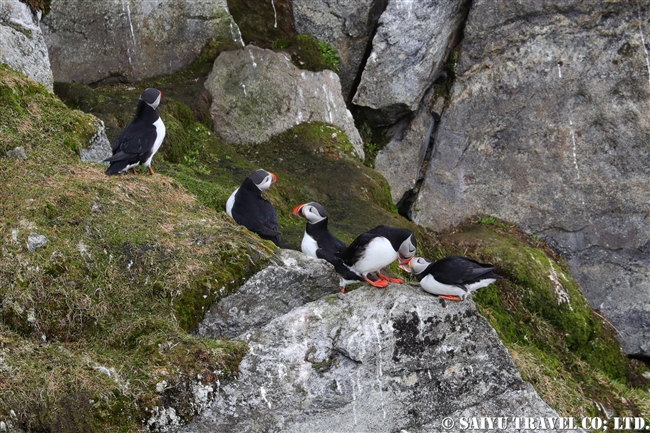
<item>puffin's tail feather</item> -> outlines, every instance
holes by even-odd
[[[109,167],[108,168],[105,173],[107,175],[113,175],[118,174],[118,173],[126,168],[128,164],[128,161],[127,161],[121,160],[123,161],[119,161],[111,162]]]

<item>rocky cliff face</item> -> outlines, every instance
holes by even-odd
[[[435,139],[435,146],[424,184],[413,210],[414,220],[438,230],[448,228],[476,214],[490,214],[511,221],[548,240],[568,258],[573,272],[592,306],[609,318],[619,330],[627,353],[649,356],[650,326],[649,292],[650,258],[647,253],[650,236],[649,142],[650,136],[650,91],[648,55],[643,43],[648,33],[646,9],[615,3],[599,4],[568,1],[558,3],[474,1],[470,12],[457,68],[458,77]]]
[[[246,291],[232,295],[240,300],[223,299],[224,307],[213,311],[209,322],[231,323],[220,330],[227,334],[234,331],[249,345],[249,354],[241,361],[238,379],[217,389],[214,403],[197,419],[179,431],[190,433],[258,431],[279,432],[331,431],[342,432],[401,431],[420,432],[443,431],[441,422],[446,416],[456,420],[463,416],[558,416],[537,395],[529,383],[522,381],[507,352],[490,326],[476,311],[473,302],[448,303],[411,286],[393,284],[383,291],[367,286],[340,297],[333,294],[293,309],[277,310],[275,318],[259,322],[259,313],[237,307]],[[329,266],[321,261],[301,259],[302,253],[284,253],[284,265],[268,268],[260,283],[255,276],[246,285],[263,286],[263,298],[285,299],[287,303],[299,301],[294,292],[301,287],[306,291],[313,291],[304,276],[310,274],[322,275],[320,268]],[[233,318],[233,312],[249,317],[245,326]],[[250,305],[260,296],[250,296]],[[516,431],[513,425],[502,431]],[[458,426],[449,431],[460,431]]]
[[[7,65],[33,79],[45,85],[51,89],[53,84],[53,79],[48,52],[39,23],[40,19],[40,13],[33,13],[27,5],[17,0],[4,0],[0,9],[0,62]]]
[[[189,65],[198,55],[202,47],[211,39],[230,41],[243,45],[239,31],[228,11],[225,0],[209,1],[162,0],[141,2],[131,0],[88,2],[81,0],[52,0],[50,11],[43,21],[42,26],[50,57],[55,80],[68,82],[93,83],[109,79],[132,82],[146,77],[173,73]]]

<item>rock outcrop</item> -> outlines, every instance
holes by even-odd
[[[221,386],[216,392],[213,404],[201,415],[180,430],[185,433],[258,431],[279,432],[321,431],[326,432],[404,431],[415,432],[443,431],[441,423],[445,416],[457,421],[461,416],[558,416],[538,396],[530,384],[522,380],[506,350],[489,324],[477,313],[473,302],[450,303],[407,285],[391,285],[383,291],[367,286],[348,293],[342,298],[334,294],[296,308],[258,328],[252,328],[238,337],[248,342],[249,352],[241,362],[237,379]],[[290,298],[292,291],[284,291],[286,275],[276,281],[265,278],[267,295],[280,299]],[[502,431],[516,431],[513,424]],[[457,425],[451,431],[461,431]],[[295,269],[295,278],[301,278]]]
[[[386,7],[387,0],[359,0],[352,2],[345,0],[338,0],[326,2],[316,2],[312,0],[293,0],[293,14],[296,31],[302,34],[308,34],[335,47],[340,60],[338,73],[340,77],[342,90],[344,98],[348,99],[358,76],[371,38],[380,15]]]
[[[329,123],[344,131],[361,159],[364,155],[362,140],[354,124],[354,119],[342,99],[339,77],[333,71],[312,72],[299,69],[293,65],[287,55],[251,46],[239,50],[222,52],[215,61],[213,69],[204,84],[214,98],[210,110],[215,130],[221,138],[232,144],[260,143],[300,123],[318,121]]]
[[[367,108],[369,120],[378,125],[390,125],[406,115],[417,110],[426,91],[436,78],[447,55],[457,41],[458,30],[467,13],[467,2],[463,0],[447,0],[438,2],[390,0],[379,21],[379,26],[372,42],[372,51],[365,65],[359,86],[353,99],[353,104]]]
[[[0,63],[3,63],[52,89],[53,79],[47,47],[39,24],[40,18],[40,13],[33,13],[27,5],[18,0],[4,0],[0,8]]]
[[[650,356],[650,257],[648,253],[650,234],[650,152],[650,92],[648,55],[643,43],[648,39],[648,0],[632,7],[621,3],[584,3],[573,1],[542,3],[534,1],[512,2],[477,0],[472,3],[450,102],[435,137],[435,145],[427,175],[412,213],[416,222],[441,231],[477,214],[489,214],[515,223],[545,239],[563,253],[592,307],[601,311],[618,329],[626,353]]]
[[[130,82],[153,76],[170,74],[188,66],[197,56],[204,45],[212,39],[223,40],[233,40],[239,44],[243,44],[236,25],[228,12],[226,0],[184,0],[134,1],[130,0],[89,2],[82,0],[52,0],[49,14],[43,19],[42,26],[49,53],[55,80],[88,84],[110,79]]]

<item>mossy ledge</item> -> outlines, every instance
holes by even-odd
[[[164,176],[104,176],[104,167],[79,162],[78,151],[92,135],[92,116],[68,108],[44,87],[7,68],[0,65],[0,103],[4,108],[0,120],[0,214],[2,219],[0,234],[0,420],[28,431],[138,431],[148,424],[154,430],[162,412],[187,421],[208,402],[218,380],[222,382],[237,372],[238,364],[247,349],[242,342],[200,339],[189,334],[211,303],[238,287],[242,281],[264,266],[274,248],[234,223],[223,213],[204,206],[175,180]],[[37,233],[49,239],[47,245],[29,252],[25,244],[30,233]],[[5,151],[23,145],[29,158],[17,161],[4,156]],[[191,391],[201,387],[204,400]]]

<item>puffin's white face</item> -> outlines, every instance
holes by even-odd
[[[408,266],[410,268],[409,271],[416,275],[418,275],[424,271],[431,263],[430,261],[424,258],[420,257],[414,257],[410,262]]]
[[[251,174],[250,178],[261,191],[267,190],[277,179],[277,175],[264,170],[260,169]]]
[[[162,96],[162,92],[157,89],[153,88],[148,88],[142,93],[141,97],[147,104],[154,109],[156,109],[160,103]]]
[[[292,213],[297,216],[304,217],[309,223],[314,224],[319,222],[328,217],[324,209],[319,203],[315,202],[311,202],[306,204],[300,205],[295,208]]]
[[[406,270],[405,268],[409,263],[415,254],[417,246],[416,241],[412,233],[400,246],[398,251],[398,255],[399,265],[402,269]]]

